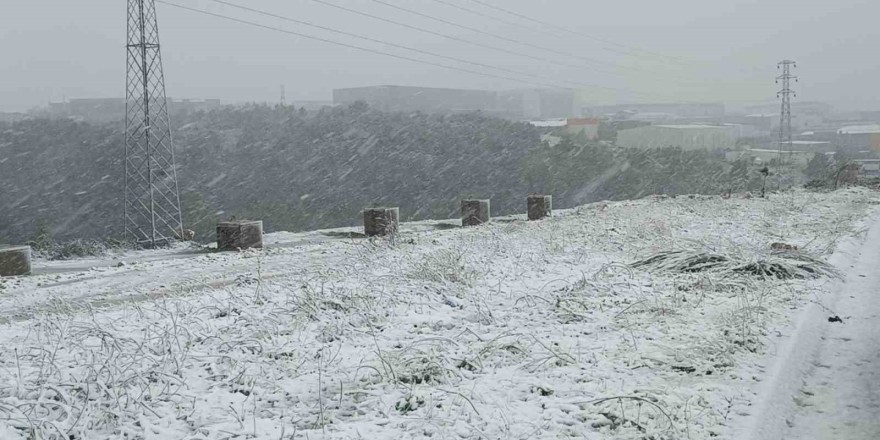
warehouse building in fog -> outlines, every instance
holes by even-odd
[[[584,116],[601,117],[613,117],[626,114],[627,119],[631,119],[651,121],[664,120],[686,120],[721,121],[725,115],[725,106],[720,103],[651,103],[649,104],[627,104],[596,106],[584,107],[581,112]]]
[[[622,130],[617,133],[617,145],[622,147],[647,149],[652,148],[679,147],[686,150],[707,149],[711,150],[732,148],[736,146],[736,129],[730,126],[694,125],[652,125]]]
[[[880,152],[880,125],[874,124],[869,125],[849,126],[840,128],[837,132],[837,144],[842,148],[853,151],[867,151]]]
[[[362,101],[379,110],[389,112],[459,113],[479,111],[496,116],[515,119],[560,118],[571,117],[574,113],[574,96],[572,91],[539,89],[521,89],[498,92],[483,90],[437,88],[384,85],[338,89],[333,90],[333,104],[344,105]]]
[[[387,112],[412,112],[419,111],[428,113],[441,112],[467,112],[494,109],[496,98],[495,92],[479,90],[414,87],[384,85],[364,87],[337,89],[333,91],[333,104],[350,104],[355,102],[362,101],[379,110]]]

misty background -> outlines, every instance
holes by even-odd
[[[799,99],[825,101],[844,111],[877,107],[880,90],[868,87],[880,73],[880,66],[864,50],[880,43],[880,35],[875,22],[880,9],[878,2],[851,0],[828,2],[788,0],[718,1],[687,0],[592,3],[572,0],[546,2],[511,0],[492,4],[628,47],[624,48],[569,34],[552,35],[490,20],[429,0],[391,0],[387,2],[468,26],[614,64],[595,67],[612,73],[547,63],[477,47],[383,23],[308,0],[254,0],[245,5],[302,20],[444,54],[541,75],[549,79],[579,81],[653,94],[654,99],[627,93],[584,88],[584,104],[607,104],[641,101],[690,101],[709,102],[772,101],[775,97],[776,63],[783,58],[797,59],[802,80],[797,87]],[[286,85],[288,100],[329,100],[333,88],[386,84],[483,89],[507,89],[525,86],[514,82],[451,71],[313,41],[157,4],[169,97],[202,99],[213,98],[236,102],[278,102],[280,85]],[[125,2],[105,0],[76,1],[46,0],[38,2],[7,2],[0,17],[0,111],[23,111],[67,98],[123,97],[124,91]],[[337,4],[444,33],[533,54],[537,51],[424,19],[369,0],[331,0]],[[177,0],[179,4],[344,42],[352,39],[245,12],[205,0]],[[454,4],[487,13],[494,11],[467,0],[448,0]],[[398,53],[403,52],[365,41],[357,44]],[[492,15],[537,28],[534,24],[496,13]],[[681,62],[646,54],[643,50],[665,55]]]
[[[878,73],[878,63],[864,55],[880,36],[872,25],[880,6],[862,1],[823,2],[767,1],[710,2],[691,0],[589,4],[574,1],[476,0],[253,0],[156,0],[181,202],[183,222],[204,243],[214,239],[216,221],[234,218],[263,219],[267,231],[297,231],[358,225],[365,206],[400,206],[402,221],[455,218],[461,198],[492,198],[492,215],[522,213],[525,193],[553,194],[556,209],[602,200],[633,199],[653,195],[757,193],[780,163],[778,61],[797,60],[792,144],[788,145],[792,184],[837,185],[829,179],[853,160],[864,177],[880,177],[880,111],[880,95],[870,85]],[[125,177],[123,128],[126,61],[126,1],[60,2],[54,1],[11,3],[0,18],[0,242],[120,238]],[[367,41],[289,21],[297,20],[377,40]],[[230,3],[268,12],[276,17],[232,7]]]

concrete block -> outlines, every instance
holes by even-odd
[[[31,273],[31,248],[28,246],[0,246],[0,276],[16,276],[27,275]]]
[[[528,220],[539,220],[550,216],[552,212],[552,196],[548,195],[529,195],[527,200],[528,214]]]
[[[235,250],[240,249],[259,248],[263,248],[263,225],[262,221],[241,220],[237,221],[217,222],[217,249],[223,251]]]
[[[383,236],[396,234],[399,228],[399,208],[381,208],[370,208],[364,210],[364,234],[369,237],[376,236]]]
[[[483,200],[461,200],[461,212],[462,226],[478,226],[490,222],[490,200],[485,199]]]

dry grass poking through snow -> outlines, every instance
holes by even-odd
[[[198,258],[187,264],[204,265],[205,273],[223,275],[230,261],[249,261],[251,268],[227,288],[177,292],[158,299],[124,301],[102,310],[59,312],[2,327],[0,369],[0,439],[188,438],[193,439],[406,439],[410,438],[513,439],[536,438],[697,439],[721,435],[733,415],[747,411],[753,364],[763,350],[768,329],[785,321],[791,307],[821,297],[821,284],[813,277],[834,275],[822,261],[839,238],[857,232],[854,227],[879,197],[861,189],[822,195],[800,192],[759,199],[681,198],[587,205],[543,222],[498,223],[479,228],[410,234],[395,241],[354,241]],[[771,254],[768,244],[778,241],[799,245],[802,255]],[[750,272],[753,264],[782,269]]]

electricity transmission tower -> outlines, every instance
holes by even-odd
[[[155,0],[128,0],[127,39],[127,70],[126,93],[124,218],[125,238],[146,246],[160,246],[177,237],[182,236],[182,221],[172,139],[168,112],[155,6]]]
[[[791,68],[796,66],[796,62],[791,60],[784,60],[778,63],[777,68],[782,70],[782,74],[776,78],[776,83],[782,82],[782,89],[777,94],[777,98],[781,98],[780,130],[779,134],[778,151],[778,159],[781,167],[785,160],[783,153],[783,147],[790,157],[793,148],[791,120],[791,97],[796,97],[796,93],[790,87],[791,80],[797,81],[797,76],[791,75]]]

